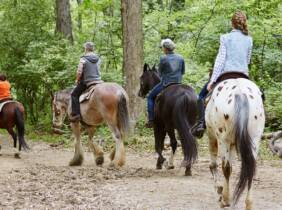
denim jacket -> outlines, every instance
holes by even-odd
[[[181,83],[182,81],[182,76],[185,72],[185,63],[183,57],[177,54],[175,54],[172,52],[169,53],[163,56],[161,56],[160,60],[159,71],[161,78],[161,84],[164,86],[168,86],[169,84],[176,83]]]
[[[239,71],[248,75],[248,66],[250,57],[249,52],[251,51],[252,47],[252,38],[249,36],[245,35],[239,30],[232,30],[232,32],[224,35],[223,36],[224,43],[226,47],[226,61],[224,67],[224,72],[231,71]]]

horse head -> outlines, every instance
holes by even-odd
[[[66,89],[68,90],[63,90],[55,93],[54,96],[52,103],[53,121],[52,119],[53,128],[55,132],[60,128],[62,127],[63,123],[67,113],[70,98],[71,90],[73,89]]]
[[[145,63],[144,66],[142,75],[140,77],[140,88],[138,94],[138,96],[145,98],[145,97],[150,90],[157,84],[160,82],[160,78],[157,70],[154,64],[151,70],[149,66],[149,65]]]

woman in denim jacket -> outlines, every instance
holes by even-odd
[[[248,65],[250,61],[252,50],[253,43],[252,38],[248,34],[247,23],[247,19],[245,14],[240,11],[236,11],[231,20],[233,30],[229,33],[225,34],[220,37],[220,45],[213,69],[213,73],[209,82],[207,86],[207,90],[211,91],[213,87],[216,83],[218,78],[224,73],[231,72],[235,72],[242,73],[248,76]],[[205,129],[205,123],[204,118],[205,114],[202,96],[198,101],[198,108],[200,113],[199,120],[192,130],[192,133],[196,136],[202,136]]]

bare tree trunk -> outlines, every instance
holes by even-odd
[[[143,57],[143,42],[142,19],[142,0],[134,0],[136,1],[128,0],[121,0],[122,25],[123,29],[123,68],[126,84],[126,90],[129,96],[129,104],[131,120],[134,125],[142,110],[141,100],[138,96],[139,84],[139,77],[142,73]]]
[[[61,33],[65,37],[71,41],[73,41],[72,28],[71,16],[70,11],[70,5],[69,0],[56,0],[56,9],[55,7],[56,13],[56,33]]]

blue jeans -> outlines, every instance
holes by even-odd
[[[207,95],[209,91],[208,92],[207,87],[209,83],[208,81],[201,90],[199,94],[199,99],[203,100]]]
[[[147,97],[147,105],[148,117],[150,121],[154,119],[154,105],[156,96],[165,88],[162,84],[163,83],[160,83],[158,84],[152,89]]]

